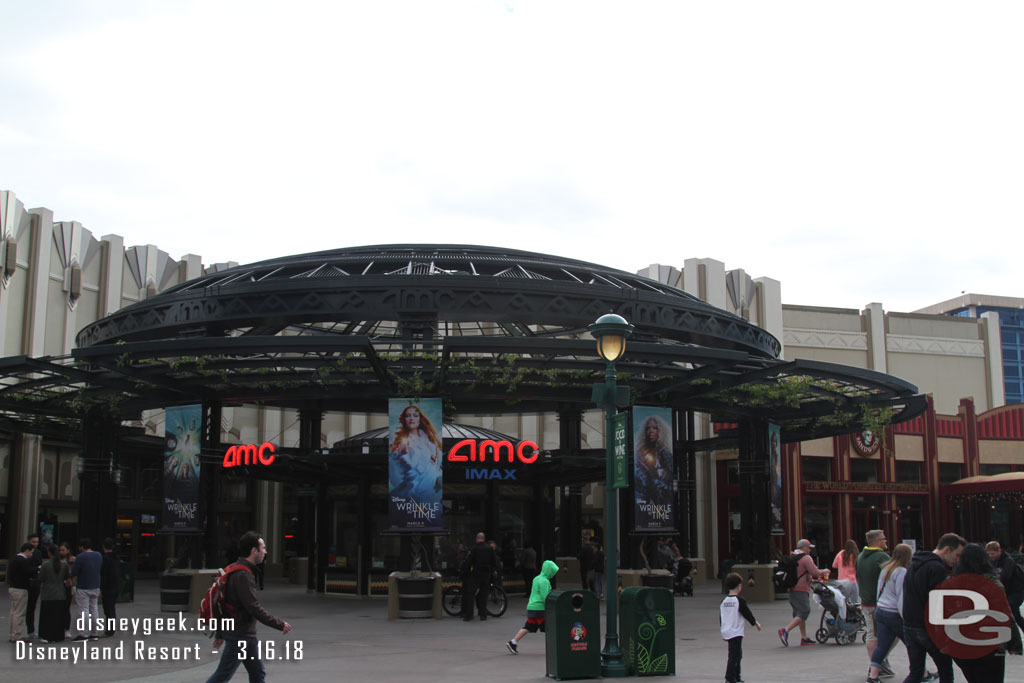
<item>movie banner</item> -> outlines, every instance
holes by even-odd
[[[389,521],[391,531],[442,531],[442,467],[443,453],[441,432],[442,420],[441,398],[407,399],[389,399]]]
[[[202,410],[201,404],[166,408],[165,445],[163,476],[163,495],[164,501],[161,530],[165,532],[202,532],[201,523],[198,512],[200,491],[200,465]]]
[[[770,478],[769,484],[771,507],[771,535],[784,535],[783,522],[782,473],[781,440],[780,426],[775,424],[769,424],[768,431]]]
[[[671,408],[635,406],[633,410],[635,519],[634,529],[640,532],[663,531],[675,529],[673,482],[674,471],[673,440]]]

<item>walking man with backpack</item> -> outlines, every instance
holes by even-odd
[[[828,570],[821,570],[815,564],[809,552],[814,546],[806,539],[800,539],[792,555],[780,562],[780,566],[786,565],[787,575],[795,574],[795,580],[789,577],[786,583],[790,585],[788,594],[793,616],[792,621],[785,627],[779,629],[778,634],[784,647],[788,647],[789,632],[796,628],[800,630],[802,646],[815,645],[815,641],[807,637],[806,621],[810,613],[811,580],[828,577]]]
[[[219,683],[230,680],[241,663],[245,666],[251,683],[260,683],[266,680],[265,667],[259,656],[259,640],[256,634],[256,622],[259,621],[286,634],[291,630],[290,624],[269,614],[260,604],[256,597],[254,570],[265,558],[267,552],[265,542],[256,532],[250,531],[242,536],[239,543],[240,558],[227,568],[226,582],[222,598],[223,606],[222,615],[234,618],[233,630],[222,631],[219,624],[215,632],[214,649],[220,649],[223,645],[222,656],[218,667],[206,683]]]

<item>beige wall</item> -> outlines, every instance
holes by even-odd
[[[962,439],[956,438],[940,437],[937,440],[939,462],[954,463],[963,463],[965,459],[965,455],[963,447],[964,443]]]
[[[970,396],[974,397],[977,412],[983,412],[993,407],[988,404],[984,359],[927,354],[889,353],[889,373],[918,385],[919,392],[933,395],[936,412],[951,415],[957,414],[960,398]]]
[[[922,437],[913,435],[896,434],[894,439],[895,449],[895,459],[900,460],[922,462],[924,461],[924,441]]]
[[[998,440],[979,440],[979,459],[981,464],[1024,464],[1024,442],[1020,441]]]
[[[806,456],[833,457],[833,438],[823,438],[814,440],[801,442],[800,447],[800,455]]]

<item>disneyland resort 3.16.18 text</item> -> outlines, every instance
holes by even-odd
[[[23,641],[16,642],[15,655],[16,660],[86,662],[123,661],[127,658],[137,661],[200,661],[203,650],[199,643],[176,645],[148,645],[145,640],[137,639],[108,645],[92,640],[73,641],[58,643],[35,643]],[[210,633],[219,629],[230,631],[234,626],[233,620],[227,619],[217,623],[210,623],[201,619],[188,618],[180,611],[176,617],[114,618],[98,618],[90,620],[82,614],[74,625],[80,634],[107,630],[133,636],[147,636],[157,633]]]

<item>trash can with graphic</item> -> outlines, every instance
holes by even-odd
[[[675,637],[674,614],[675,606],[672,590],[661,587],[632,587],[624,589],[620,597],[619,620],[620,641],[624,659],[631,674],[639,676],[666,675],[675,675]]]
[[[598,598],[593,592],[586,590],[553,591],[548,594],[545,605],[546,676],[553,676],[557,680],[601,677],[601,664],[600,603]]]

